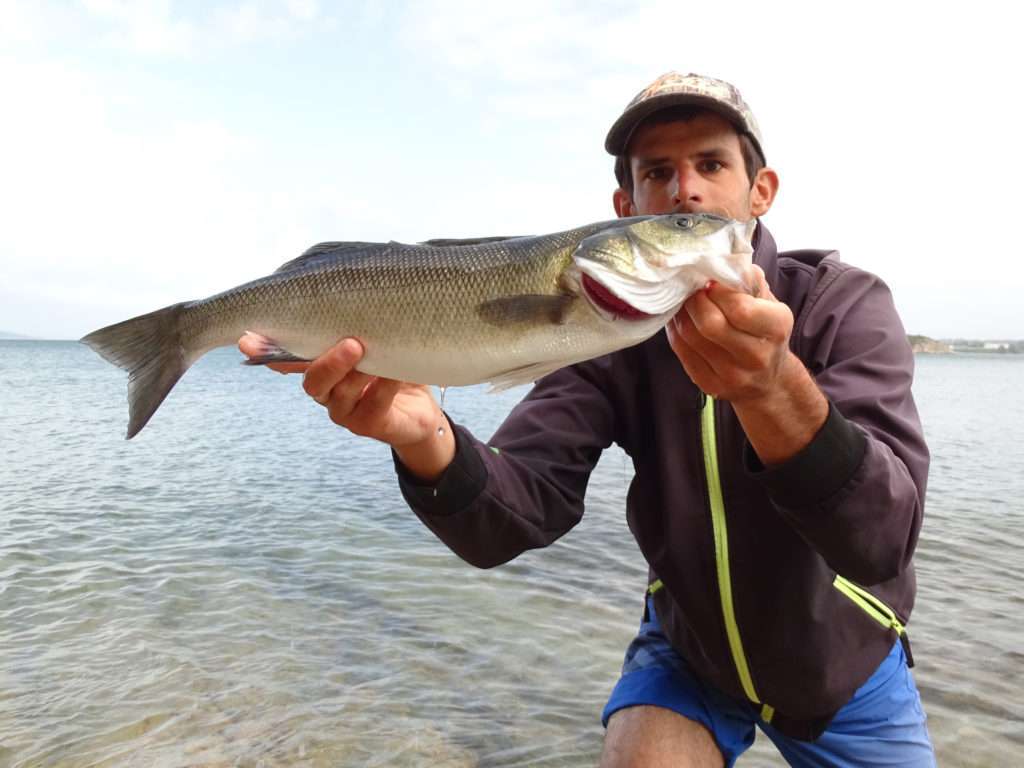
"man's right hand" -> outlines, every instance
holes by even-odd
[[[428,387],[365,374],[355,370],[365,351],[356,339],[346,338],[309,363],[291,363],[273,364],[268,367],[282,373],[303,373],[303,387],[307,394],[326,408],[332,421],[358,435],[369,437],[390,445],[404,465],[415,475],[426,481],[436,480],[455,456],[455,443],[451,428]],[[239,340],[239,349],[248,356],[259,355],[266,344],[262,337],[249,333]]]

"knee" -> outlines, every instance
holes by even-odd
[[[682,767],[721,768],[724,764],[724,759],[711,733],[704,725],[663,707],[649,706],[633,706],[618,711],[609,719],[600,768],[678,768]]]

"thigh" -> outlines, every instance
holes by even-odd
[[[659,706],[637,705],[615,711],[609,721],[600,764],[600,768],[629,768],[633,766],[648,768],[722,768],[725,764],[723,756],[710,732],[705,726],[674,711]]]
[[[936,764],[919,695],[901,645],[898,641],[891,652],[872,676],[837,714],[825,732],[815,742],[802,742],[785,737],[766,724],[761,727],[792,766],[825,766],[846,767],[899,766],[903,768],[927,768]]]
[[[696,677],[685,660],[676,652],[662,632],[651,600],[638,634],[627,651],[621,676],[613,690],[602,716],[602,721],[608,729],[605,746],[606,759],[601,765],[669,765],[654,761],[656,755],[675,755],[676,765],[731,765],[754,741],[757,712],[725,696]],[[698,749],[702,743],[711,745],[712,762],[680,763],[689,748]],[[650,762],[621,760],[633,753],[648,755]],[[618,756],[619,762],[611,762],[613,756]]]

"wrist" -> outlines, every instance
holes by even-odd
[[[397,457],[409,472],[422,481],[435,482],[449,466],[455,457],[456,445],[453,428],[442,411],[440,424],[436,429],[432,429],[426,438],[417,442],[392,447]]]

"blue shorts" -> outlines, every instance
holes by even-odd
[[[727,768],[755,741],[755,724],[771,739],[791,766],[891,766],[922,767],[936,764],[918,691],[906,663],[902,645],[898,641],[876,671],[834,718],[827,729],[815,742],[804,742],[785,736],[759,718],[759,708],[731,699],[696,678],[685,661],[666,640],[649,597],[647,616],[627,651],[622,674],[601,716],[604,726],[617,710],[636,705],[653,705],[669,709],[708,727],[724,757]]]

